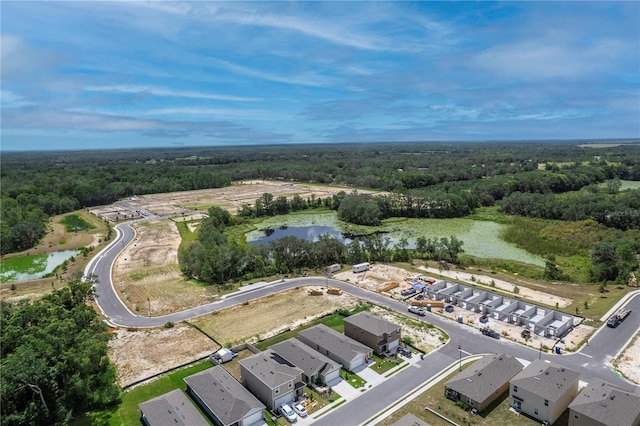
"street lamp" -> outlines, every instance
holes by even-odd
[[[458,346],[459,354],[459,371],[461,371],[461,345]]]

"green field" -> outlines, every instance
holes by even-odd
[[[80,216],[75,214],[71,214],[64,217],[60,222],[60,223],[64,225],[67,232],[74,232],[88,230],[96,228],[86,221]]]

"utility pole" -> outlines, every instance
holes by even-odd
[[[148,302],[148,312],[149,310],[148,316],[151,317],[151,308],[150,297],[147,298]]]
[[[458,346],[459,354],[459,371],[461,371],[461,345]]]
[[[539,357],[539,359],[541,359],[543,344],[542,346],[542,341],[540,344]]]

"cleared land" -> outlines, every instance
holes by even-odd
[[[614,367],[620,371],[626,378],[635,383],[640,384],[640,332],[635,337],[632,342],[613,363]]]

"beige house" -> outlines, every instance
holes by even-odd
[[[345,369],[349,371],[353,371],[357,369],[366,367],[373,354],[373,350],[369,347],[354,340],[323,324],[319,324],[299,332],[299,340],[320,353],[338,363]]]
[[[640,426],[640,397],[634,394],[603,381],[595,381],[584,388],[569,406],[569,426],[606,426],[610,425],[627,426]]]
[[[535,360],[510,380],[510,400],[511,406],[520,411],[543,422],[553,424],[561,415],[578,393],[579,373],[548,361]]]
[[[292,365],[273,351],[269,349],[239,361],[241,369],[241,379],[243,385],[271,410],[275,410],[282,406],[304,398],[304,388],[305,384],[302,380],[303,371],[299,368]]]
[[[401,326],[392,322],[376,316],[368,312],[361,312],[344,319],[344,334],[349,337],[373,349],[377,355],[383,355],[387,353],[394,352],[400,344],[401,334]]]
[[[222,366],[215,366],[199,373],[189,376],[184,379],[187,385],[187,391],[213,421],[216,426],[248,426],[262,422],[265,406],[259,401],[230,374]],[[165,425],[175,423],[164,423]]]
[[[509,381],[523,369],[523,365],[515,358],[509,355],[499,354],[497,355],[487,355],[482,358],[445,383],[445,396],[454,401],[461,401],[481,412],[509,389]]]
[[[303,370],[303,380],[309,384],[318,384],[322,385],[340,379],[340,365],[336,362],[323,355],[295,338],[291,338],[282,342],[272,345],[269,349],[276,353],[290,363]]]

